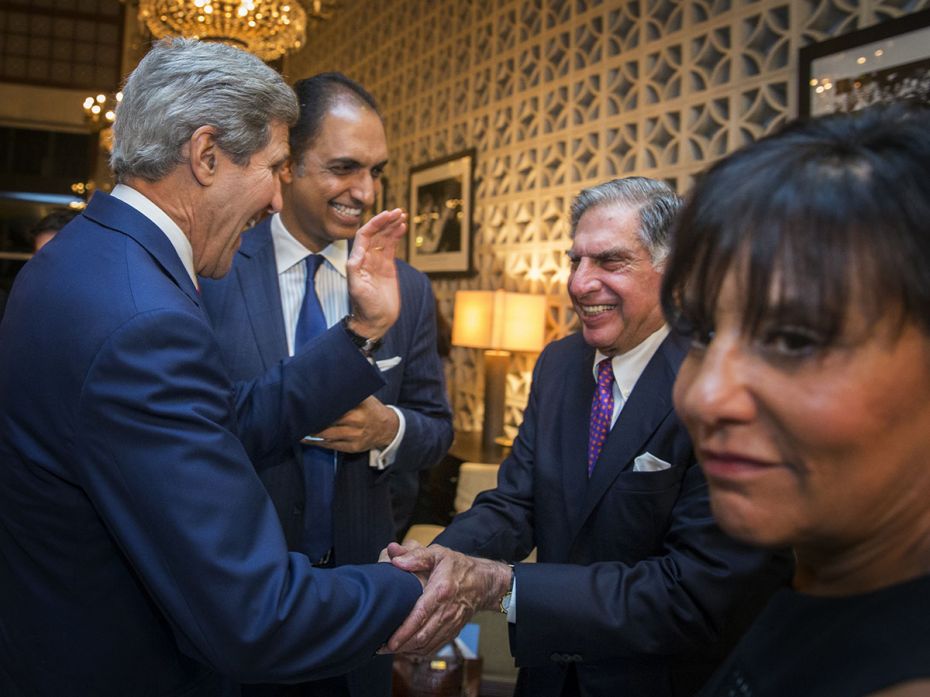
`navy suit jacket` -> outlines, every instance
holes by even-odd
[[[420,592],[416,579],[385,564],[324,571],[312,568],[305,556],[288,552],[275,511],[248,457],[276,458],[306,433],[317,430],[383,384],[341,328],[331,330],[259,379],[237,386],[230,380],[198,295],[168,239],[152,222],[119,200],[97,192],[87,209],[19,273],[0,332],[0,695],[214,695],[234,681],[294,681],[342,673],[366,660],[403,620]]]
[[[536,546],[538,563],[516,565],[516,623],[511,626],[511,648],[520,670],[517,694],[538,697],[560,694],[567,680],[576,680],[582,695],[685,695],[696,690],[775,589],[786,582],[791,568],[787,555],[774,556],[736,543],[720,531],[710,514],[706,483],[695,460],[690,439],[674,413],[671,396],[672,385],[687,348],[673,335],[662,343],[637,382],[612,429],[589,481],[586,471],[588,423],[595,383],[592,372],[595,351],[577,333],[547,346],[536,364],[528,406],[511,454],[501,465],[497,488],[478,496],[473,508],[459,515],[435,542],[486,558],[521,560]],[[635,457],[647,452],[672,465],[659,472],[633,471]]]
[[[369,466],[369,453],[340,454],[335,485],[333,523],[335,565],[375,562],[381,550],[395,537],[389,483],[392,473],[417,471],[437,464],[453,440],[451,416],[446,397],[442,367],[436,349],[435,300],[427,277],[400,260],[397,265],[401,302],[401,315],[385,336],[375,357],[378,361],[398,357],[401,363],[381,373],[385,383],[374,395],[384,403],[397,406],[405,416],[406,429],[392,465],[382,472]],[[202,285],[204,304],[218,337],[223,360],[234,379],[247,380],[264,373],[289,355],[269,216],[245,234],[230,275],[216,281],[205,280]],[[303,533],[304,489],[299,447],[295,446],[276,460],[259,464],[259,474],[276,506],[290,549],[299,550]],[[388,691],[390,662],[386,657],[359,669],[349,680],[354,695],[370,695]]]

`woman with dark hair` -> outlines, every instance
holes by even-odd
[[[721,527],[736,538],[762,546],[792,545],[798,562],[793,589],[779,592],[701,694],[752,696],[930,695],[930,112],[920,107],[898,105],[796,124],[725,159],[701,177],[680,218],[662,289],[663,306],[671,324],[692,338],[692,348],[679,373],[674,394],[676,407],[689,429],[709,486],[713,512]]]

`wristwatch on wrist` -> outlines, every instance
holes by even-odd
[[[366,358],[370,358],[380,347],[382,343],[380,339],[373,339],[361,336],[350,328],[349,323],[350,319],[352,319],[352,315],[347,315],[341,319],[341,324],[351,340]]]
[[[500,601],[500,612],[506,616],[509,612],[510,606],[512,598],[515,580],[515,576],[513,573],[513,565],[509,565],[511,569],[511,581],[509,590],[504,594]]]

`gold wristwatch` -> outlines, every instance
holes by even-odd
[[[515,575],[513,572],[514,568],[512,564],[510,565],[511,571],[511,581],[509,590],[504,594],[500,601],[500,612],[505,615],[509,613],[515,582]]]

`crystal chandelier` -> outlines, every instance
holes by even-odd
[[[325,0],[314,0],[305,3],[299,0],[139,0],[139,17],[155,37],[179,36],[224,42],[244,49],[268,62],[302,46],[305,40],[307,19],[326,19],[330,17],[331,4]]]
[[[99,142],[101,147],[108,152],[112,149],[112,126],[115,119],[115,111],[122,98],[122,92],[106,94],[102,93],[86,97],[83,104],[85,122],[89,125],[92,130],[99,133]]]
[[[107,94],[101,93],[94,96],[89,96],[84,100],[83,105],[84,114],[86,122],[96,129],[103,129],[111,125],[115,119],[115,111],[118,104],[122,99],[122,92],[118,92],[114,94]]]

